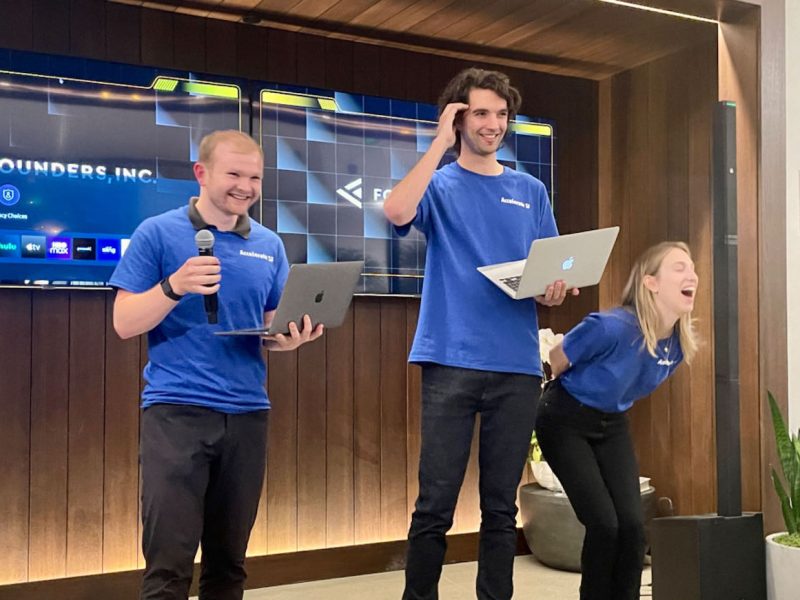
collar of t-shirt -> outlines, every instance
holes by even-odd
[[[189,202],[188,212],[188,216],[192,225],[195,230],[206,229],[210,228],[217,229],[216,226],[207,224],[197,209],[196,205],[199,199],[198,197],[192,197]],[[251,229],[249,216],[245,214],[238,217],[234,227],[231,232],[236,234],[245,239],[248,239]]]

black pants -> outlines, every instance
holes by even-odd
[[[142,491],[143,549],[146,565],[140,596],[142,600],[187,600],[198,543],[202,543],[202,560],[199,593],[201,600],[241,600],[246,576],[244,562],[249,535],[255,520],[265,469],[268,410],[230,416],[202,407],[163,404],[150,407],[143,411],[141,422],[140,458],[142,470]]]
[[[446,549],[445,535],[452,525],[456,503],[468,462],[476,415],[481,414],[479,458],[481,523],[476,596],[482,600],[509,600],[513,592],[512,574],[516,543],[516,496],[527,454],[540,392],[540,378],[534,376],[471,370],[429,364],[422,367],[422,438],[419,474],[419,493],[409,532],[404,600],[432,600],[438,598],[437,588]]]
[[[562,484],[579,520],[586,528],[581,560],[582,576],[580,591],[580,600],[638,600],[645,547],[643,516],[638,479],[638,467],[625,413],[604,413],[582,404],[574,398],[556,380],[548,384],[542,396],[536,423],[536,432],[545,458]]]

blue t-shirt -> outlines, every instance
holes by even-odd
[[[607,311],[588,315],[563,338],[563,349],[572,366],[560,375],[561,384],[575,398],[586,405],[604,412],[615,413],[627,411],[635,401],[652,393],[677,367],[684,358],[677,333],[658,341],[655,358],[648,352],[635,313],[624,308],[617,308]]]
[[[251,219],[249,235],[246,239],[238,234],[209,228],[215,236],[214,255],[220,259],[222,280],[218,296],[218,324],[208,324],[202,295],[186,294],[159,324],[148,333],[149,361],[144,370],[146,384],[142,398],[142,408],[161,403],[197,405],[232,414],[270,408],[265,388],[266,368],[261,352],[261,340],[255,336],[217,336],[212,332],[263,326],[265,312],[276,309],[288,272],[288,266],[283,244],[277,235]],[[145,220],[134,232],[129,246],[111,278],[110,285],[135,293],[149,290],[164,277],[173,273],[189,258],[198,254],[194,239],[196,231],[188,216],[188,207],[182,207]]]
[[[467,170],[453,162],[436,171],[418,207],[415,219],[409,224],[395,229],[404,236],[414,224],[427,238],[426,268],[419,320],[409,360],[413,362],[431,362],[449,366],[481,370],[541,375],[536,305],[534,299],[512,300],[476,270],[478,266],[525,259],[534,240],[559,235],[544,185],[532,176],[507,168],[498,176],[481,175]]]

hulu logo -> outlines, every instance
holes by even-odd
[[[17,244],[16,244],[12,242],[0,242],[0,251],[5,251],[12,252],[17,250],[18,248]]]

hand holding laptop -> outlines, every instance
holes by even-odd
[[[295,322],[290,322],[288,326],[289,330],[289,334],[262,335],[261,339],[265,341],[264,346],[271,351],[290,351],[308,342],[313,341],[321,336],[324,331],[324,325],[320,323],[312,329],[311,317],[307,314],[303,316],[302,331]],[[267,327],[271,326],[268,322]]]
[[[569,295],[576,296],[580,294],[580,289],[575,287],[568,289],[567,284],[562,280],[558,280],[547,287],[544,295],[535,296],[535,300],[540,304],[548,307],[561,305],[568,294]]]

